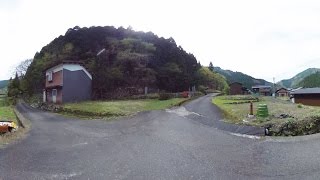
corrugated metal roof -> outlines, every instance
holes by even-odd
[[[299,89],[291,93],[292,94],[320,94],[320,88],[302,88],[304,89]]]

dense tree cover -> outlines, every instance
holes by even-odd
[[[199,79],[198,78],[199,84],[200,84],[211,89],[215,89],[224,92],[226,95],[229,91],[229,86],[227,82],[225,77],[217,73],[212,72],[209,68],[205,67],[203,67],[198,70],[198,75],[197,75]]]
[[[17,98],[18,98],[22,91],[21,92],[20,85],[20,80],[18,74],[19,73],[16,73],[15,78],[9,80],[8,89],[7,95],[8,95],[10,102],[11,103],[15,104]]]
[[[45,70],[64,61],[75,61],[83,64],[93,76],[93,97],[98,99],[111,97],[116,94],[124,96],[141,92],[145,86],[170,92],[175,92],[188,90],[192,86],[199,86],[200,81],[198,76],[198,70],[202,67],[193,55],[185,51],[182,47],[178,46],[172,38],[167,39],[157,36],[150,32],[136,32],[129,28],[116,28],[111,26],[83,28],[77,26],[68,30],[65,35],[55,39],[38,53],[35,54],[34,59],[30,65],[23,79],[24,89],[30,95],[41,91],[44,87],[45,77]]]
[[[228,70],[224,70],[219,67],[215,67],[215,72],[216,72],[226,77],[227,81],[229,84],[234,82],[238,82],[243,84],[243,86],[249,89],[250,89],[255,85],[271,85],[273,84],[265,80],[261,79],[256,79],[251,76],[248,75],[240,72],[235,72]]]
[[[306,77],[301,81],[300,82],[298,85],[300,87],[309,88],[320,87],[320,72],[316,72],[316,73],[310,75]]]

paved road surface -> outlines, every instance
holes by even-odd
[[[272,139],[268,138],[252,139],[233,135],[229,132],[221,130],[204,115],[199,110],[206,111],[204,107],[200,108],[204,103],[210,100],[211,96],[206,96],[190,103],[183,107],[167,110],[141,113],[134,117],[109,122],[101,121],[89,121],[66,118],[55,114],[38,111],[23,105],[19,106],[20,111],[32,121],[32,128],[27,138],[4,149],[0,149],[0,179],[133,179],[184,179],[311,179],[320,179],[320,136],[316,135],[303,138],[287,139]],[[218,120],[220,116],[216,114],[212,121]],[[199,112],[191,112],[192,108]]]

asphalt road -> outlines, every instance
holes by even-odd
[[[131,118],[125,118],[115,121],[108,122],[98,120],[90,121],[67,118],[54,114],[36,110],[24,105],[19,105],[19,109],[32,123],[32,128],[27,137],[19,142],[0,150],[0,179],[133,179],[184,179],[278,179],[320,179],[320,135],[294,138],[256,138],[251,136],[235,134],[220,129],[206,117],[206,107],[201,105],[209,101],[211,97],[206,96],[179,108],[169,110],[145,112]],[[212,121],[218,121],[220,117],[217,111],[213,113],[217,116],[212,117]],[[199,112],[191,112],[192,108]]]

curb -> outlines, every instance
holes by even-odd
[[[14,113],[17,119],[17,120],[19,127],[25,128],[29,128],[31,124],[30,121],[25,118],[19,111],[16,107],[14,109]]]
[[[17,121],[19,127],[25,128],[24,124],[21,119],[21,115],[18,115],[18,113],[15,107],[14,109],[14,113],[16,117]]]

